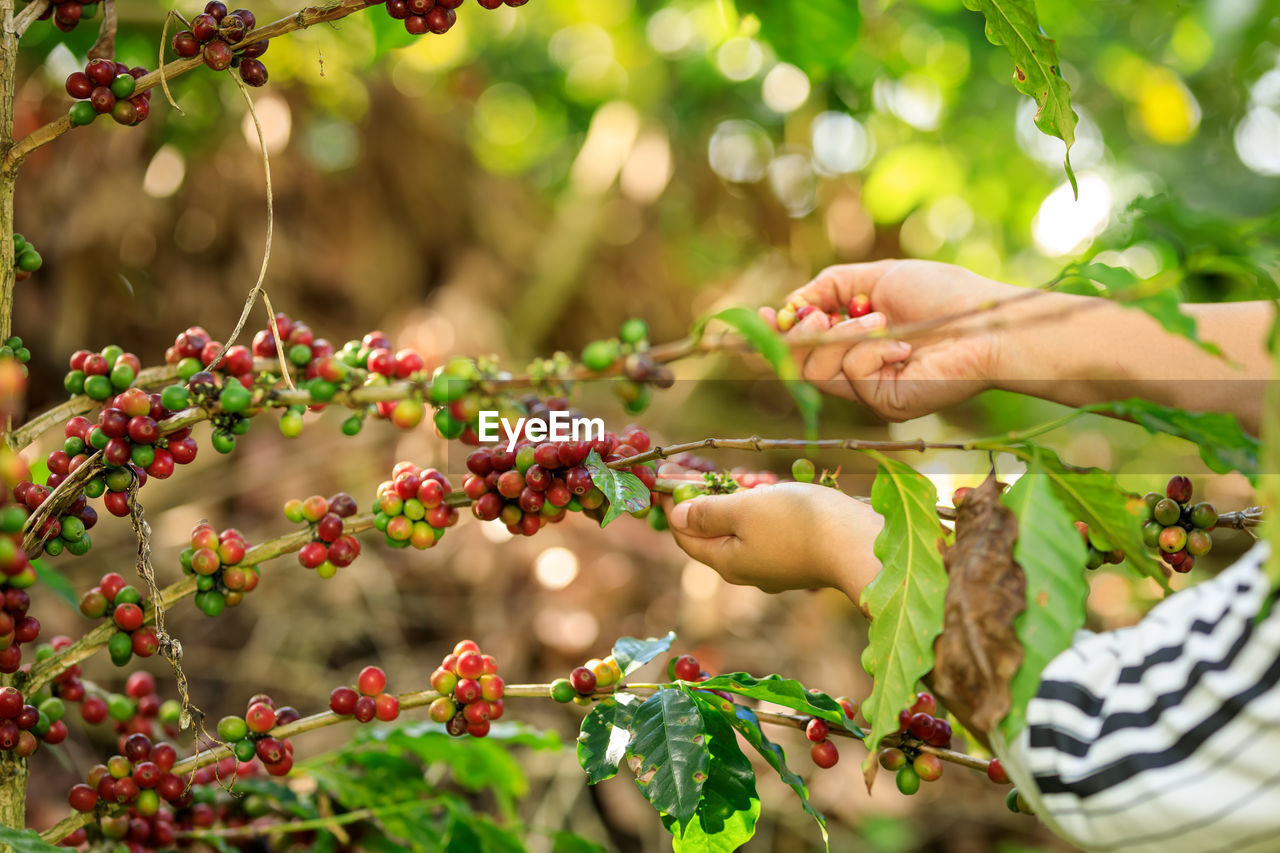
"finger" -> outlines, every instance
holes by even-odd
[[[836,311],[846,307],[855,294],[862,293],[874,298],[873,290],[877,282],[901,261],[884,260],[875,262],[830,266],[804,286],[788,294],[786,302],[792,302],[813,304],[825,311]]]
[[[841,364],[841,370],[857,397],[866,405],[881,414],[887,397],[880,385],[880,375],[884,368],[904,362],[910,358],[912,351],[911,345],[904,341],[882,340],[865,342],[854,346],[846,353]]]
[[[838,375],[845,356],[857,342],[849,341],[819,346],[810,350],[802,365],[802,378],[812,382],[822,382]],[[884,327],[887,321],[885,315],[876,312],[861,317],[845,320],[831,327],[832,332],[838,331],[851,336]]]
[[[830,326],[828,317],[823,311],[814,311],[795,324],[792,329],[784,334],[784,340],[804,339],[825,332]],[[803,364],[807,359],[811,351],[810,347],[792,347],[792,356],[797,364]]]
[[[675,506],[668,515],[668,522],[677,536],[708,538],[731,536],[736,533],[740,497],[736,495],[704,495],[683,502]]]
[[[741,544],[740,540],[732,536],[723,536],[707,538],[686,535],[674,529],[672,531],[677,545],[693,559],[708,566],[722,574],[736,557]]]
[[[763,306],[758,309],[758,315],[776,331],[778,327],[777,322],[777,310],[768,306]]]

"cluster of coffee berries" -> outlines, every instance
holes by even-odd
[[[257,588],[260,578],[257,566],[240,566],[248,547],[243,535],[233,527],[220,532],[206,522],[201,522],[193,528],[189,546],[179,556],[184,573],[196,576],[197,590],[194,600],[197,607],[206,615],[212,617],[219,615],[225,607],[234,607],[241,603],[245,595]]]
[[[46,20],[52,17],[55,27],[62,32],[70,32],[83,20],[90,20],[98,16],[99,2],[80,2],[80,0],[61,0],[48,6],[37,20]]]
[[[796,300],[792,300],[776,311],[774,322],[775,328],[781,332],[786,332],[810,315],[821,311],[819,307]],[[865,316],[873,311],[870,298],[865,294],[856,294],[838,312],[828,312],[827,318],[830,325],[834,325],[845,320]]]
[[[82,595],[79,605],[82,614],[90,619],[107,618],[119,629],[109,639],[107,648],[112,662],[117,666],[122,667],[128,664],[134,655],[145,658],[154,654],[159,648],[159,643],[155,630],[143,624],[146,620],[141,594],[138,589],[126,583],[122,576],[114,572],[103,575],[98,585],[92,588]]]
[[[469,734],[475,737],[483,737],[489,733],[491,721],[499,719],[504,713],[504,681],[497,673],[497,662],[492,656],[482,653],[475,641],[463,640],[456,644],[454,651],[443,658],[440,665],[432,674],[430,681],[432,688],[442,695],[431,703],[428,713],[433,721],[444,724],[448,733],[454,736]]]
[[[45,554],[52,557],[67,552],[80,557],[91,549],[91,539],[87,531],[97,523],[98,517],[96,510],[88,504],[84,495],[78,495],[62,516],[45,519],[37,532]],[[33,508],[41,506],[51,493],[51,488],[24,481],[15,488],[15,497]],[[66,455],[61,451],[55,451],[49,455],[50,482],[55,486],[65,478],[68,472]]]
[[[1175,476],[1169,480],[1163,497],[1153,491],[1144,496],[1146,518],[1142,531],[1144,543],[1149,547],[1158,548],[1163,559],[1177,572],[1186,573],[1194,567],[1196,558],[1208,554],[1212,547],[1211,531],[1217,523],[1218,515],[1214,506],[1206,502],[1191,504],[1193,489],[1190,479],[1184,476]]]
[[[388,546],[395,548],[414,547],[420,550],[431,548],[444,534],[444,529],[457,523],[458,511],[444,501],[452,489],[449,479],[434,468],[422,469],[408,462],[398,462],[393,469],[391,480],[383,481],[376,490],[374,527],[383,533]]]
[[[33,642],[39,637],[40,623],[36,618],[29,615],[30,598],[25,589],[12,585],[12,579],[2,586],[0,597],[0,673],[9,674],[16,672],[20,667],[23,644]],[[8,541],[8,537],[4,537],[4,541]]]
[[[176,367],[179,378],[185,383],[202,370],[209,369],[238,379],[245,388],[252,388],[254,383],[254,358],[248,347],[236,344],[228,348],[216,366],[212,366],[224,346],[213,338],[202,326],[192,326],[176,336],[174,344],[166,349],[165,362]],[[186,393],[186,386],[174,385],[171,394]],[[184,408],[185,404],[169,408]]]
[[[136,671],[127,678],[124,693],[103,693],[94,688],[93,692],[86,692],[82,681],[77,691],[75,682],[66,682],[53,693],[68,701],[81,701],[80,713],[83,720],[90,725],[99,725],[109,720],[118,737],[119,750],[123,751],[125,738],[138,733],[154,738],[158,725],[164,734],[172,738],[178,735],[182,709],[180,703],[171,699],[162,702],[158,694],[155,678],[145,671]],[[53,646],[57,648],[57,637]]]
[[[236,759],[242,763],[251,761],[256,757],[260,760],[269,774],[275,776],[284,776],[291,770],[293,763],[293,745],[288,739],[274,737],[269,733],[277,726],[282,726],[300,719],[301,715],[292,707],[287,706],[277,709],[272,699],[264,694],[258,694],[250,698],[244,716],[229,715],[218,721],[217,736],[231,748]]]
[[[611,433],[592,441],[538,441],[522,438],[511,452],[504,447],[481,448],[469,454],[466,463],[470,473],[462,485],[466,494],[473,502],[473,515],[482,520],[501,520],[514,535],[534,535],[544,524],[562,521],[567,511],[579,511],[598,521],[606,511],[606,497],[595,485],[585,463],[593,451],[606,463],[623,460],[647,450],[650,445],[649,434],[639,427],[629,427],[620,435]],[[644,463],[622,469],[638,478],[644,487],[651,490],[657,481],[652,464]],[[525,436],[546,434],[545,421],[534,421],[545,428],[531,433],[529,425],[525,425]]]
[[[881,749],[879,757],[880,765],[887,770],[896,772],[896,784],[901,793],[910,795],[917,792],[922,781],[934,781],[942,775],[942,762],[937,756],[921,751],[904,739],[898,746]],[[950,723],[937,715],[937,701],[931,693],[920,692],[911,707],[901,711],[899,717],[899,733],[935,747],[950,748],[952,733]]]
[[[623,673],[614,656],[610,655],[603,659],[592,659],[572,670],[567,678],[556,679],[551,684],[549,690],[551,697],[558,702],[565,703],[572,701],[584,706],[592,704],[592,696],[598,691],[614,688],[622,681]]]
[[[580,357],[581,364],[589,370],[600,373],[611,371],[620,364],[623,378],[612,386],[627,413],[636,414],[646,409],[652,396],[648,386],[669,387],[674,380],[670,368],[654,361],[647,353],[649,332],[648,326],[642,319],[632,318],[623,323],[616,337],[592,341],[583,348]]]
[[[186,779],[172,772],[178,756],[174,747],[166,742],[154,743],[146,734],[136,733],[125,737],[121,753],[111,756],[106,763],[97,765],[88,772],[86,782],[73,786],[68,795],[69,805],[78,812],[92,812],[100,801],[110,805],[134,805],[141,814],[155,814],[159,808],[161,799],[171,803],[180,803],[187,792]],[[104,836],[111,838],[107,824],[102,823]],[[127,832],[129,821],[126,814],[123,826]],[[123,838],[125,833],[114,837]]]
[[[1118,564],[1124,561],[1124,554],[1122,550],[1113,548],[1104,550],[1098,546],[1108,544],[1091,536],[1089,524],[1078,520],[1073,523],[1081,536],[1087,549],[1086,568],[1095,570],[1104,564]]]
[[[20,282],[26,279],[34,272],[40,269],[43,263],[42,257],[31,243],[26,240],[23,235],[15,232],[13,237],[15,280]],[[15,351],[21,346],[19,338],[18,347],[14,347]],[[20,361],[26,362],[29,358],[24,359],[19,357]]]
[[[23,758],[29,756],[37,750],[40,740],[53,744],[61,742],[67,735],[66,725],[61,720],[64,709],[63,701],[51,697],[41,702],[39,707],[27,703],[19,690],[11,686],[0,687],[0,751],[12,751]]]
[[[141,369],[141,362],[135,354],[126,352],[118,345],[109,345],[96,354],[86,350],[79,350],[72,354],[69,360],[69,370],[64,379],[64,388],[72,395],[84,394],[96,401],[105,401],[121,391],[130,388]]]
[[[82,126],[92,123],[99,115],[109,113],[117,123],[127,126],[138,125],[149,116],[151,91],[135,94],[137,80],[148,73],[144,67],[132,67],[107,59],[93,59],[88,62],[84,70],[71,73],[64,82],[67,93],[77,101],[69,109],[69,118],[73,125]]]
[[[381,668],[374,666],[365,666],[358,675],[355,687],[339,686],[330,693],[329,707],[333,713],[343,716],[352,716],[357,722],[366,723],[376,720],[387,722],[395,720],[399,716],[400,705],[398,697],[386,691],[387,677]]]
[[[189,30],[184,30],[175,35],[171,47],[178,56],[185,58],[201,55],[206,66],[215,71],[238,68],[241,79],[249,86],[258,87],[267,83],[268,73],[260,58],[267,51],[268,39],[253,40],[237,52],[235,46],[241,44],[256,26],[256,16],[245,8],[228,12],[227,6],[219,0],[210,0],[205,7],[204,12],[193,19]]]
[[[354,498],[345,492],[340,492],[327,499],[320,495],[314,495],[304,500],[292,499],[284,505],[284,514],[293,523],[309,523],[313,539],[298,551],[298,561],[304,568],[314,569],[321,578],[332,578],[338,569],[349,565],[360,555],[360,544],[354,536],[344,533],[343,520],[357,514],[357,504]]]
[[[456,9],[461,6],[464,0],[387,0],[386,5],[388,15],[393,19],[403,21],[406,31],[413,35],[436,34],[443,34],[449,31],[456,22]],[[480,0],[480,5],[485,8],[496,8],[502,4],[501,0],[495,4],[492,0]],[[521,5],[528,0],[510,5]]]
[[[358,339],[349,340],[336,353],[331,348],[305,365],[305,386],[316,403],[325,403],[340,389],[385,385],[394,380],[425,380],[425,366],[423,358],[417,351],[407,348],[393,351],[391,340],[383,332],[375,330]],[[347,435],[355,435],[362,429],[365,418],[371,413],[379,418],[389,420],[400,429],[411,429],[419,425],[424,417],[424,403],[418,396],[412,394],[400,400],[379,402],[357,410],[343,422],[342,431]]]
[[[236,378],[207,371],[200,371],[193,375],[187,382],[187,401],[192,405],[214,411],[212,418],[211,445],[218,453],[229,454],[234,450],[237,437],[248,431],[251,422],[248,416],[254,404],[254,393]],[[172,397],[176,402],[177,392],[173,392]]]

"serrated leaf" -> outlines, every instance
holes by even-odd
[[[746,740],[778,774],[782,781],[793,789],[800,799],[803,810],[815,819],[821,830],[825,845],[828,840],[825,818],[811,803],[807,786],[802,778],[787,767],[784,750],[766,736],[755,713],[749,708],[720,699],[712,694],[700,694],[695,698],[700,706],[718,708],[730,726]]]
[[[1169,587],[1165,571],[1159,562],[1152,557],[1141,538],[1140,525],[1136,510],[1139,502],[1118,486],[1111,475],[1098,469],[1070,469],[1051,451],[1046,448],[1028,445],[1029,449],[1019,453],[1029,461],[1036,454],[1055,492],[1075,519],[1083,521],[1092,528],[1096,527],[1104,537],[1122,551],[1134,570],[1156,580],[1167,593]]]
[[[706,777],[709,759],[702,719],[691,697],[678,689],[664,688],[652,695],[635,710],[631,726],[633,736],[626,750],[626,760],[635,777],[637,786],[655,809],[674,818],[681,827],[687,825],[695,813]]]
[[[639,698],[630,693],[618,693],[614,699],[598,703],[582,722],[576,750],[579,764],[587,774],[587,783],[593,785],[614,777],[632,736],[631,727],[634,712],[639,703]]]
[[[39,834],[33,830],[18,830],[0,825],[0,843],[9,846],[3,850],[10,850],[14,853],[65,853],[66,848],[53,845],[43,840]]]
[[[899,711],[913,702],[917,682],[932,669],[934,661],[933,643],[943,626],[947,579],[938,542],[943,536],[936,512],[937,492],[931,481],[905,464],[873,453],[880,464],[871,492],[871,505],[884,519],[884,526],[874,542],[874,552],[883,568],[864,590],[860,601],[871,622],[863,664],[874,680],[871,694],[863,705],[863,713],[872,726],[867,742],[870,751],[864,770],[874,767],[874,756],[881,738],[897,730]]]
[[[1015,63],[1013,82],[1018,91],[1033,98],[1037,106],[1034,123],[1043,133],[1063,140],[1067,149],[1064,158],[1064,167],[1074,191],[1078,194],[1077,182],[1069,160],[1078,118],[1071,106],[1069,86],[1060,74],[1054,42],[1045,35],[1038,22],[1034,0],[963,0],[965,8],[983,13],[987,23],[986,36],[993,44],[1005,46]]]
[[[770,702],[843,727],[860,737],[864,734],[854,721],[846,717],[839,703],[827,694],[820,692],[811,692],[798,681],[784,678],[777,674],[758,678],[742,672],[719,674],[697,684],[698,689],[718,690]]]
[[[52,568],[42,559],[35,559],[30,561],[36,574],[37,580],[45,585],[59,597],[73,607],[78,607],[79,597],[74,587],[66,577],[56,570]]]
[[[701,700],[706,694],[693,694],[707,732],[710,760],[708,774],[694,819],[681,832],[674,825],[674,818],[663,814],[663,823],[673,834],[673,852],[678,853],[732,853],[752,838],[760,811],[760,802],[756,791],[754,769],[738,745],[736,735],[719,708]]]
[[[600,526],[604,527],[625,512],[633,512],[645,509],[650,505],[650,491],[636,476],[628,472],[609,468],[603,461],[596,450],[592,450],[585,463],[593,483],[606,497],[608,505]]]
[[[697,329],[704,327],[707,319],[718,320],[727,324],[737,331],[773,368],[776,374],[794,400],[803,419],[808,437],[816,437],[817,420],[821,405],[821,397],[816,388],[803,380],[789,347],[779,332],[770,327],[756,312],[744,307],[732,307],[699,322]]]
[[[641,639],[629,637],[621,637],[613,645],[612,653],[624,676],[628,675],[670,649],[677,636],[674,632],[669,632],[665,637]]]
[[[812,76],[819,77],[846,64],[851,57],[860,22],[860,15],[857,5],[843,0],[806,0],[802,3],[780,3],[775,0],[735,0],[740,14],[753,14],[760,22],[760,36],[772,46],[780,59],[800,67]]]
[[[1262,447],[1261,441],[1243,431],[1234,415],[1216,412],[1190,412],[1166,407],[1138,398],[1089,406],[1089,411],[1110,413],[1118,417],[1129,418],[1150,432],[1170,434],[1197,444],[1202,459],[1209,468],[1217,473],[1240,472],[1255,481],[1260,472],[1259,457]]]
[[[1044,473],[1038,452],[1033,451],[1027,470],[1002,498],[1003,503],[1018,517],[1019,534],[1012,551],[1026,578],[1026,608],[1015,621],[1015,629],[1023,651],[1023,660],[1010,685],[1011,708],[999,725],[1006,741],[1012,743],[1024,724],[1026,707],[1038,688],[1044,667],[1055,657],[1071,645],[1075,632],[1084,626],[1089,588],[1083,568],[1089,552],[1074,525],[1075,520],[1059,498]]]

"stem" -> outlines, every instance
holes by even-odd
[[[321,23],[337,20],[372,5],[371,0],[334,0],[334,2],[304,8],[289,16],[253,30],[236,47],[237,51],[254,42],[277,37]],[[30,153],[72,129],[69,116],[63,116],[37,129],[23,138],[9,150],[4,150],[3,169],[12,174]],[[169,79],[204,65],[202,57],[198,56],[173,61],[164,66],[165,78]],[[158,69],[138,79],[135,88],[135,94],[139,94],[159,85],[161,75]],[[11,5],[12,0],[4,0]]]
[[[27,759],[19,757],[11,750],[2,750],[0,754],[0,807],[0,825],[15,829],[23,829],[26,824],[26,793],[29,771]]]
[[[986,450],[997,449],[988,439],[965,442],[927,442],[921,439],[889,441],[872,441],[853,439],[763,439],[759,435],[748,438],[736,439],[707,438],[701,440],[652,448],[646,452],[609,463],[608,467],[619,469],[657,459],[666,459],[673,455],[703,449],[734,449],[761,452],[769,450],[796,449],[843,449],[861,451],[913,451],[922,452],[928,450]]]
[[[51,0],[32,0],[14,19],[14,30],[16,35],[20,37],[27,29],[35,21],[51,6]]]
[[[0,343],[12,334],[13,289],[15,284],[15,261],[13,247],[14,217],[14,189],[16,169],[8,164],[14,148],[13,131],[14,101],[16,82],[18,34],[14,19],[14,0],[0,0],[0,164],[0,229]]]

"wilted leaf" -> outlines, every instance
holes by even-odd
[[[1018,519],[1000,501],[1001,489],[993,473],[977,488],[968,493],[957,509],[955,544],[947,549],[944,558],[950,577],[946,595],[944,631],[934,643],[933,687],[944,696],[958,698],[964,707],[971,708],[970,727],[982,732],[991,731],[1010,709],[1009,684],[1022,660],[1023,652],[1014,632],[1014,619],[1025,607],[1025,579],[1021,568],[1013,561],[1012,550],[1018,531]]]

